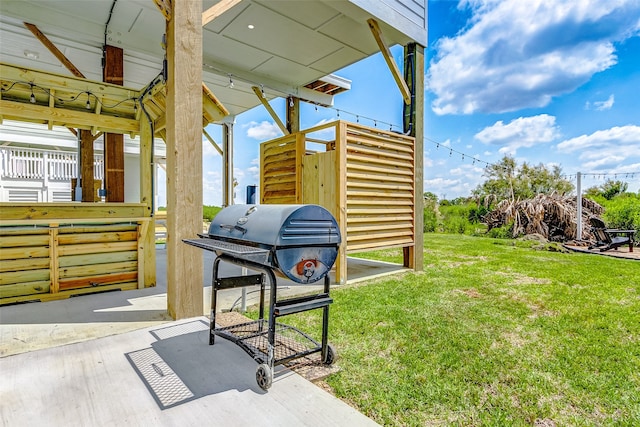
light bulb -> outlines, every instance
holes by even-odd
[[[89,110],[91,109],[90,98],[90,94],[91,93],[87,92],[87,96],[86,109]]]
[[[290,97],[289,100],[289,107],[294,107],[294,104],[293,97]]]
[[[30,96],[30,103],[34,104],[36,103],[36,99],[34,93],[32,92]]]

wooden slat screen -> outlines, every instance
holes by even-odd
[[[347,251],[351,252],[370,249],[413,245],[414,239],[414,139],[403,135],[348,123],[346,141],[339,141],[346,144],[346,167]]]
[[[412,247],[415,240],[414,228],[416,212],[414,206],[415,178],[415,150],[414,138],[392,132],[341,121],[337,121],[263,143],[261,147],[261,203],[317,203],[328,209],[340,223],[342,217],[341,229],[346,231],[346,252],[395,247]],[[305,148],[307,143],[325,143],[328,151],[316,153]],[[335,136],[335,140],[323,141],[311,136],[325,131]]]
[[[266,142],[261,145],[261,153],[260,157],[261,161],[261,183],[260,187],[261,195],[261,203],[266,204],[292,204],[299,203],[301,199],[301,195],[299,189],[299,178],[303,153],[299,152],[295,134],[291,134],[278,139]]]

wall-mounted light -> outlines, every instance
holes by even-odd
[[[289,99],[289,107],[292,108],[294,107],[294,101],[292,96],[290,96]]]
[[[30,59],[35,60],[39,59],[39,53],[35,51],[28,50],[24,50],[24,56]]]

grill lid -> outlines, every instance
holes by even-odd
[[[331,214],[323,207],[316,205],[232,205],[221,210],[213,220],[209,228],[208,236],[225,240],[242,242],[267,248],[289,246],[338,245],[341,240],[338,224]]]
[[[333,216],[323,207],[316,205],[232,205],[220,211],[209,226],[208,239],[186,242],[209,250],[213,250],[217,253],[250,260],[275,269],[277,273],[299,283],[310,283],[320,280],[328,274],[336,260],[341,237],[338,225]],[[263,250],[259,254],[227,249],[225,244],[241,245]]]

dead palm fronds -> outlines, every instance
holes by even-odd
[[[497,205],[495,209],[484,217],[489,230],[509,224],[513,224],[512,231],[513,237],[529,234],[540,234],[549,240],[564,241],[575,239],[577,235],[577,208],[576,197],[540,194],[533,198],[520,201],[504,200]],[[591,240],[589,225],[589,217],[602,215],[603,207],[591,200],[582,198],[582,240]]]

